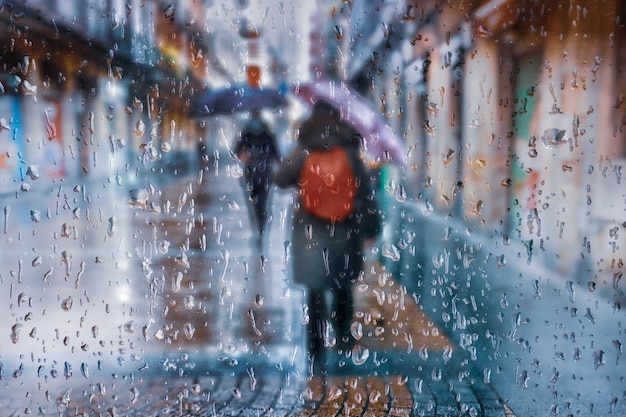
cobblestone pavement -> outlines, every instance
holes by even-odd
[[[290,373],[267,370],[257,373],[250,370],[240,373],[228,373],[190,377],[165,377],[148,373],[132,378],[121,378],[108,385],[92,384],[65,390],[60,396],[49,398],[48,402],[26,404],[20,396],[2,399],[2,416],[38,415],[79,416],[274,416],[459,416],[510,417],[515,416],[502,402],[490,386],[478,380],[473,382],[443,381],[436,382],[399,375],[350,375],[304,379]]]

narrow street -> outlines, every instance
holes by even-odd
[[[261,255],[255,250],[236,164],[227,158],[205,164],[200,175],[187,176],[155,187],[144,210],[129,206],[125,186],[94,184],[80,188],[54,187],[54,193],[6,196],[3,244],[3,269],[2,280],[16,294],[5,294],[2,334],[12,334],[15,354],[3,347],[0,374],[3,382],[0,403],[9,414],[74,415],[104,412],[113,415],[321,415],[353,414],[437,416],[449,415],[524,416],[543,407],[543,402],[572,397],[582,382],[600,381],[605,387],[597,392],[596,409],[615,412],[624,408],[620,387],[625,383],[614,365],[619,365],[620,351],[596,337],[623,325],[619,319],[623,313],[564,288],[549,289],[548,283],[501,282],[498,292],[509,295],[508,303],[518,303],[509,328],[508,308],[501,299],[475,297],[486,314],[476,325],[491,328],[491,339],[471,341],[434,314],[433,302],[390,273],[382,250],[368,260],[366,279],[355,286],[358,347],[350,356],[336,355],[327,379],[309,379],[304,355],[302,292],[289,284],[287,230],[292,194],[276,191],[273,195],[274,214],[270,234]],[[544,398],[543,379],[552,386],[555,399]],[[554,339],[537,337],[546,326],[554,327]],[[440,233],[435,217],[429,219],[431,237]],[[582,332],[568,332],[568,319],[573,327],[583,325]],[[35,224],[31,210],[39,210],[43,215]],[[562,318],[549,319],[555,305]],[[11,394],[18,385],[25,393],[17,397]],[[89,210],[81,211],[81,201],[90,201]],[[43,281],[45,285],[39,293],[32,284]],[[498,316],[502,326],[488,327]],[[508,272],[491,282],[514,276]],[[485,362],[482,355],[494,358],[494,363]],[[553,351],[563,351],[562,358],[554,357]],[[535,298],[522,295],[534,290]],[[576,411],[576,403],[566,402]]]

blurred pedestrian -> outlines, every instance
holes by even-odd
[[[361,138],[353,128],[341,121],[338,110],[324,101],[318,101],[313,108],[311,116],[296,129],[298,140],[295,149],[280,163],[276,177],[276,183],[280,188],[297,187],[298,196],[293,215],[291,234],[291,253],[293,282],[305,286],[308,312],[307,341],[309,370],[313,375],[327,372],[327,348],[335,345],[338,353],[343,354],[352,349],[354,342],[350,329],[353,315],[353,285],[362,272],[364,261],[364,248],[378,235],[380,227],[380,214],[375,202],[375,194],[372,177],[361,159]],[[331,156],[332,161],[347,160],[353,179],[338,178],[345,175],[325,172],[325,162],[309,163],[310,159],[317,154]],[[315,196],[315,191],[304,191],[311,181],[311,173],[319,175],[323,182],[315,185],[318,190],[333,183],[328,196],[321,193]],[[332,214],[317,213],[317,208],[334,210]]]
[[[273,170],[275,163],[279,161],[279,154],[274,134],[268,126],[261,118],[260,110],[253,110],[249,121],[239,133],[234,152],[244,165],[244,175],[245,185],[253,226],[256,230],[257,244],[261,244],[268,222],[268,205],[273,179]]]

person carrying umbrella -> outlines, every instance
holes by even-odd
[[[355,129],[340,119],[339,111],[325,100],[318,100],[313,107],[311,116],[300,125],[297,145],[279,164],[275,181],[279,188],[297,187],[298,197],[294,209],[291,233],[291,254],[293,282],[305,286],[308,311],[307,338],[308,359],[310,372],[318,375],[327,372],[326,347],[335,344],[326,323],[333,323],[338,352],[345,354],[352,349],[354,341],[350,331],[353,312],[352,286],[362,272],[364,261],[364,249],[366,241],[371,241],[378,235],[380,227],[380,215],[376,202],[373,180],[361,158],[362,139]],[[341,178],[344,174],[325,172],[324,162],[309,163],[310,157],[326,153],[335,161],[345,159],[350,168],[344,171],[347,178]],[[322,189],[327,184],[332,186],[328,195],[305,191],[308,183],[313,182],[312,174],[319,175],[323,180],[313,188]],[[327,295],[331,296],[331,302],[327,303]],[[331,209],[329,213],[322,213],[326,209]]]
[[[256,108],[251,111],[250,120],[238,134],[234,152],[244,165],[244,172],[245,188],[252,220],[257,232],[257,244],[261,244],[268,221],[268,203],[273,182],[273,166],[279,159],[279,154],[275,136],[268,126],[261,118],[260,109]]]

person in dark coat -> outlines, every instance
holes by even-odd
[[[273,182],[273,166],[279,159],[279,153],[274,134],[261,118],[259,109],[251,112],[251,119],[241,131],[238,137],[234,152],[244,165],[244,173],[245,187],[248,197],[253,222],[257,232],[257,243],[261,242],[268,223],[268,203]]]
[[[352,286],[362,272],[364,261],[364,242],[373,240],[378,235],[380,224],[380,214],[375,204],[373,181],[361,158],[361,138],[352,127],[341,121],[338,110],[324,101],[318,101],[313,108],[311,116],[299,126],[297,144],[294,150],[284,157],[277,170],[276,185],[281,188],[298,187],[303,164],[310,151],[316,149],[328,149],[340,145],[346,150],[358,184],[354,212],[342,221],[327,221],[313,215],[304,209],[300,193],[294,208],[290,241],[293,283],[305,286],[308,311],[307,338],[309,369],[312,374],[326,373],[326,349],[336,343],[337,352],[343,354],[352,349],[354,342],[350,329],[353,315],[353,303]],[[334,339],[328,336],[333,334],[325,323],[331,323],[334,328]]]

